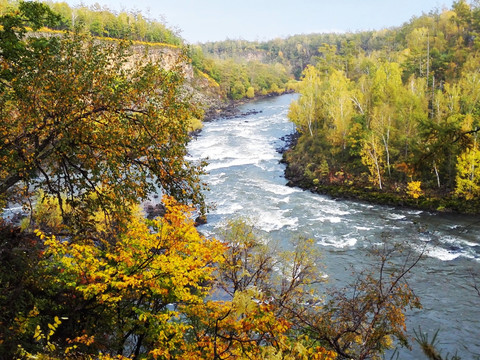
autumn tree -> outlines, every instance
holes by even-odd
[[[304,71],[300,91],[302,95],[298,100],[292,102],[289,112],[289,118],[295,123],[302,133],[306,133],[309,136],[313,137],[313,135],[317,133],[318,128],[323,128],[323,119],[319,101],[321,82],[322,84],[318,71],[312,66],[308,66]]]
[[[456,194],[468,200],[470,200],[480,196],[480,151],[475,143],[473,147],[468,149],[458,157],[457,162],[456,191],[455,189]]]
[[[0,94],[0,157],[2,164],[0,172],[0,198],[3,205],[7,201],[27,202],[34,190],[40,188],[57,198],[62,210],[66,203],[74,210],[65,217],[66,225],[86,226],[85,220],[97,209],[116,210],[109,215],[127,212],[130,204],[159,191],[172,195],[185,202],[201,203],[199,167],[185,160],[188,126],[193,107],[188,103],[188,96],[182,89],[184,59],[179,52],[177,63],[167,70],[140,54],[131,54],[127,43],[118,42],[102,43],[79,33],[49,38],[25,37],[25,26],[30,14],[37,6],[46,16],[50,13],[47,7],[38,3],[21,3],[19,14],[2,16],[0,20],[3,26],[0,36],[9,41],[2,41],[0,46],[2,67]]]
[[[451,9],[434,12],[414,19],[400,28],[343,37],[336,37],[336,41],[325,41],[318,54],[311,58],[314,64],[307,65],[297,89],[301,96],[291,104],[289,117],[296,124],[301,136],[294,148],[286,152],[287,173],[293,183],[322,193],[329,192],[336,196],[340,193],[373,201],[405,203],[411,201],[409,182],[421,182],[424,198],[415,205],[433,209],[453,207],[478,212],[478,196],[476,190],[476,154],[480,124],[478,119],[479,105],[478,36],[479,27],[474,15],[478,13],[478,5],[474,6],[458,0]],[[366,174],[377,191],[364,191]],[[459,198],[469,200],[460,203]],[[283,57],[288,53],[282,49]]]
[[[349,80],[343,71],[336,70],[332,70],[329,74],[322,77],[322,82],[319,90],[315,96],[321,110],[321,114],[317,115],[317,120],[324,119],[323,129],[325,138],[336,147],[341,150],[346,150],[346,139],[351,120],[354,113],[354,104],[352,100],[351,85]]]
[[[147,221],[140,212],[130,216],[126,230],[112,244],[108,234],[91,242],[81,242],[63,237],[48,236],[40,231],[35,232],[43,241],[42,251],[39,255],[40,261],[36,264],[42,275],[41,279],[25,281],[36,294],[35,299],[29,299],[29,312],[6,318],[7,322],[1,324],[8,329],[8,338],[1,337],[0,353],[8,357],[13,356],[17,344],[30,354],[45,352],[39,341],[32,341],[39,329],[48,329],[58,316],[60,322],[51,335],[51,342],[56,345],[51,354],[59,358],[86,358],[100,354],[112,356],[166,358],[180,354],[190,346],[183,336],[190,326],[181,320],[187,309],[202,303],[209,292],[214,278],[215,267],[224,251],[224,245],[213,239],[207,239],[195,229],[193,220],[189,216],[192,210],[168,197],[163,200],[167,208],[165,216]]]
[[[321,267],[322,261],[309,239],[293,240],[290,250],[281,250],[269,240],[262,237],[245,221],[236,221],[230,223],[221,237],[228,247],[219,266],[217,280],[214,287],[217,298],[203,306],[194,308],[192,320],[192,337],[197,340],[196,356],[202,358],[225,359],[231,357],[258,359],[362,359],[379,359],[385,351],[408,343],[405,325],[405,309],[420,307],[418,299],[408,284],[408,275],[419,260],[419,256],[387,244],[373,248],[372,253],[378,266],[375,270],[361,272],[346,288],[338,289],[326,285]]]
[[[370,176],[369,177],[370,181],[377,186],[381,191],[383,188],[383,180],[382,180],[384,172],[383,148],[375,134],[372,131],[366,138],[363,142],[361,152],[361,158],[362,162],[367,168]]]
[[[298,323],[302,325],[308,336],[327,346],[338,354],[338,359],[379,359],[385,351],[399,345],[404,347],[409,343],[405,325],[405,309],[421,307],[418,299],[408,284],[408,274],[422,257],[403,249],[397,245],[390,245],[388,241],[371,249],[373,256],[378,259],[377,264],[373,269],[357,274],[354,281],[342,289],[329,289],[325,302],[311,306],[307,312],[299,316]]]
[[[319,292],[315,291],[315,286],[324,282],[320,268],[321,264],[318,252],[311,249],[312,240],[302,239],[292,242],[292,250],[282,250],[271,240],[260,235],[258,231],[247,221],[241,219],[231,221],[219,236],[227,247],[218,268],[212,299],[204,305],[192,307],[189,321],[192,325],[191,336],[196,342],[196,349],[192,350],[197,358],[225,359],[230,358],[273,359],[277,357],[288,359],[302,358],[319,359],[335,359],[335,353],[319,345],[309,343],[307,339],[297,333],[293,311],[304,312],[308,303],[320,301]]]

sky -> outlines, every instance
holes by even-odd
[[[418,16],[436,9],[450,8],[454,0],[135,0],[65,0],[72,6],[83,4],[89,6],[97,3],[112,10],[135,10],[150,18],[164,22],[171,28],[178,29],[186,42],[192,44],[200,42],[217,41],[228,39],[240,39],[252,41],[265,41],[290,35],[329,32],[343,32],[367,30],[375,30],[402,25],[414,16]]]

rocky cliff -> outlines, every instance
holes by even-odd
[[[201,107],[205,113],[211,113],[226,106],[225,98],[223,98],[218,85],[214,80],[193,67],[183,48],[174,45],[159,43],[147,43],[134,41],[131,46],[132,48],[132,56],[129,64],[133,66],[136,61],[141,57],[146,55],[147,59],[154,61],[158,61],[163,68],[170,69],[180,63],[184,71],[185,81],[184,87],[186,91],[186,96],[190,96],[192,101]],[[48,31],[33,32],[28,34],[28,36],[41,37],[62,36],[65,32],[48,30]],[[119,40],[113,39],[98,38],[99,41],[117,41]]]

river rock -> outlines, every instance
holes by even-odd
[[[149,203],[144,206],[144,209],[147,215],[147,219],[153,219],[157,217],[162,217],[166,214],[166,209],[164,205],[160,203],[154,205],[154,204]]]

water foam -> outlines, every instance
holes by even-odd
[[[243,209],[244,209],[244,207],[238,203],[234,202],[229,202],[229,204],[226,204],[218,205],[216,211],[215,209],[214,213],[224,215],[231,215],[237,213]]]
[[[385,216],[389,219],[396,220],[405,220],[406,218],[406,216],[401,214],[393,213],[389,213]]]
[[[252,180],[252,183],[257,186],[262,190],[266,192],[272,193],[276,195],[292,195],[290,194],[301,192],[301,190],[283,185],[281,185],[266,181],[257,179],[256,180]]]
[[[277,231],[286,228],[293,231],[297,229],[298,225],[298,218],[284,215],[289,211],[285,210],[278,210],[270,209],[267,211],[257,212],[255,217],[256,221],[256,225],[262,230],[268,232]]]
[[[355,229],[363,231],[369,231],[373,229],[374,228],[369,227],[359,226],[354,226]]]
[[[348,211],[341,210],[337,208],[328,208],[324,209],[325,213],[342,216],[343,215],[347,215],[352,214],[350,213],[352,212]]]
[[[325,222],[336,223],[340,223],[342,222],[342,218],[333,216],[320,216],[312,219],[312,220],[317,221],[319,221],[323,223]]]
[[[349,247],[350,248],[355,246],[357,242],[357,239],[352,237],[346,236],[344,236],[341,238],[330,236],[323,236],[317,243],[318,245],[339,248],[345,248]]]
[[[430,244],[419,246],[421,245],[411,244],[411,247],[415,250],[420,253],[424,252],[427,256],[435,258],[442,261],[451,261],[459,258],[463,254],[456,252],[452,251],[444,248],[435,246]]]
[[[225,182],[226,178],[227,179],[225,171],[214,175],[210,175],[208,178],[208,182],[210,186],[214,186],[219,185]]]
[[[235,167],[238,166],[242,166],[255,164],[255,162],[248,158],[236,158],[238,159],[234,159],[226,161],[220,162],[222,161],[213,162],[207,165],[205,169],[208,172],[212,172],[210,171],[216,170]]]

